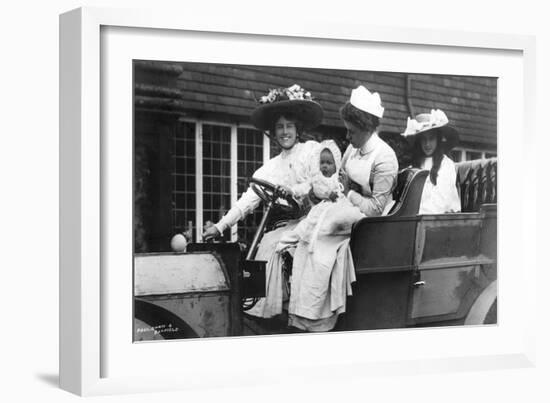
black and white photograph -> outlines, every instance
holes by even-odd
[[[549,402],[550,342],[547,243],[549,223],[546,154],[550,147],[547,117],[550,106],[550,26],[544,2],[465,1],[446,3],[431,0],[379,2],[259,1],[92,0],[43,2],[34,0],[6,3],[2,15],[2,173],[2,315],[2,402],[68,403],[90,398],[95,402],[312,402]]]
[[[133,342],[220,337],[232,337],[457,326],[497,325],[497,77],[335,69],[143,60],[133,60]]]

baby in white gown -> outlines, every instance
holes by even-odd
[[[332,139],[321,142],[318,154],[311,156],[319,161],[319,172],[313,176],[311,183],[312,191],[317,198],[321,200],[318,204],[314,205],[306,217],[299,223],[295,229],[286,233],[282,238],[277,249],[280,251],[285,250],[294,245],[301,240],[309,244],[308,249],[312,252],[318,235],[349,235],[353,224],[364,216],[357,207],[353,205],[343,193],[343,187],[338,178],[341,165],[341,151]]]

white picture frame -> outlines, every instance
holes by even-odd
[[[128,349],[151,363],[156,357],[176,356],[186,349],[191,365],[176,363],[154,374],[146,371],[133,373],[123,367],[113,372],[106,363],[124,348],[110,340],[109,329],[124,310],[131,317],[127,307],[114,311],[108,296],[116,286],[105,282],[106,254],[113,247],[106,242],[102,232],[108,218],[102,212],[108,202],[110,174],[108,161],[110,144],[102,135],[109,130],[104,120],[110,111],[102,96],[113,82],[102,81],[104,48],[117,45],[102,35],[112,27],[143,30],[149,33],[184,32],[250,36],[256,41],[330,41],[343,44],[373,44],[380,47],[397,45],[418,51],[429,48],[439,51],[510,54],[514,71],[521,70],[520,83],[516,73],[502,77],[510,81],[522,100],[514,99],[515,105],[523,105],[515,122],[525,144],[518,157],[528,162],[528,151],[535,141],[534,134],[535,48],[534,39],[528,36],[380,27],[321,21],[310,15],[299,24],[231,18],[185,19],[166,11],[83,8],[62,15],[60,19],[60,363],[60,384],[62,388],[80,395],[145,392],[273,382],[320,379],[336,372],[339,379],[377,374],[398,374],[528,367],[534,365],[535,322],[528,314],[518,321],[521,311],[535,311],[535,282],[524,281],[521,300],[514,306],[507,297],[511,288],[506,247],[513,240],[501,228],[506,226],[502,219],[510,210],[506,202],[506,189],[499,185],[499,262],[504,262],[499,268],[499,312],[505,316],[496,327],[427,330],[421,335],[423,339],[450,337],[473,341],[471,333],[481,340],[494,340],[495,348],[490,351],[481,346],[468,345],[461,349],[411,352],[404,348],[401,341],[419,339],[419,334],[404,330],[385,332],[358,332],[342,335],[321,335],[313,340],[306,335],[263,338],[200,340],[154,344],[148,343]],[[521,269],[520,280],[536,276],[535,243],[529,241],[527,234],[536,232],[526,196],[519,204],[518,215],[522,241],[516,244],[516,261]],[[535,178],[518,178],[505,158],[513,147],[505,136],[508,110],[499,95],[499,156],[504,156],[498,173],[535,189]],[[344,344],[357,347],[366,342],[379,345],[380,355],[357,353],[353,356],[318,360],[315,349]],[[276,355],[290,344],[299,353],[292,360],[276,361]],[[243,354],[249,354],[251,362],[244,378],[234,366]],[[268,344],[275,356],[262,360],[258,359]],[[402,347],[389,354],[390,343]],[[124,233],[132,230],[128,228],[118,228]]]

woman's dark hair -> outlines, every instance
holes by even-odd
[[[291,112],[284,112],[273,116],[269,130],[270,137],[274,138],[275,134],[275,126],[277,121],[282,117],[286,119],[294,122],[296,127],[297,137],[299,140],[302,135],[304,130],[304,124],[300,118],[295,114]]]
[[[346,104],[340,108],[340,115],[342,119],[356,126],[360,129],[369,132],[369,133],[375,131],[378,126],[380,121],[378,117],[371,114],[363,111],[353,106],[350,102],[346,102]]]
[[[437,145],[432,155],[432,166],[430,170],[429,177],[433,185],[437,185],[437,180],[439,169],[440,169],[444,154],[441,147],[441,136],[439,130],[435,129],[433,130],[436,132],[437,140]],[[426,158],[421,146],[421,135],[416,135],[412,151],[413,157],[412,155],[413,160],[412,164],[414,168],[415,167],[420,168],[424,159]]]

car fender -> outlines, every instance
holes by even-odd
[[[478,297],[475,301],[467,315],[464,324],[467,325],[476,325],[483,324],[486,317],[493,304],[497,298],[497,280],[493,280]]]

